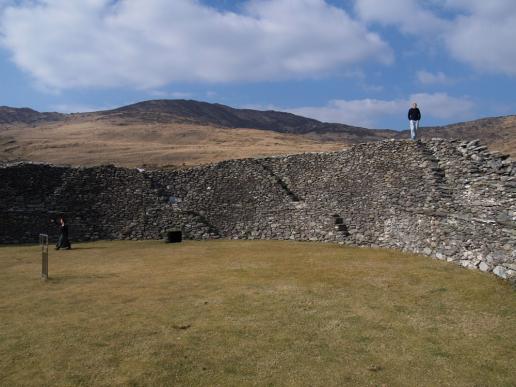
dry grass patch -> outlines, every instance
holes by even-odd
[[[341,150],[346,144],[341,141],[314,139],[307,136],[253,129],[233,129],[187,124],[134,123],[121,121],[92,121],[70,118],[63,122],[41,124],[33,128],[18,126],[3,128],[0,132],[0,159],[11,160],[19,159],[52,163],[91,166],[102,164],[114,164],[119,166],[132,167],[145,165],[158,166],[189,166],[234,159],[306,152]]]
[[[508,284],[482,273],[465,270],[442,262],[392,251],[346,248],[334,245],[275,241],[209,241],[167,245],[160,242],[102,242],[76,245],[73,251],[50,252],[50,280],[45,283],[39,280],[40,260],[37,246],[0,247],[0,385],[218,385],[222,386],[253,385],[329,386],[340,385],[434,386],[513,385],[516,378],[514,363],[516,356],[516,293]]]

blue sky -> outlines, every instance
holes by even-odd
[[[407,110],[411,101],[419,102],[423,116],[422,125],[440,125],[489,116],[516,114],[516,0],[279,0],[173,0],[0,0],[0,106],[29,107],[42,111],[71,112],[106,109],[149,99],[182,98],[222,103],[235,107],[283,110],[329,122],[338,122],[375,128],[405,129]]]

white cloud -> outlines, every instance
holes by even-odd
[[[490,17],[500,17],[514,12],[515,4],[513,0],[488,0],[490,1],[482,0],[444,0],[444,5],[448,8],[461,10],[470,13],[479,14]]]
[[[423,35],[437,31],[441,31],[447,27],[448,22],[439,18],[429,9],[423,7],[423,1],[411,0],[391,0],[387,1],[369,0],[355,0],[355,9],[360,18],[368,22],[376,22],[386,25],[397,25],[402,32],[406,33]],[[430,38],[436,38],[433,34]]]
[[[430,117],[440,119],[458,121],[470,118],[474,115],[474,111],[475,105],[473,101],[467,97],[463,97],[459,98],[450,96],[445,93],[418,93],[410,96],[407,106],[409,101],[415,101],[423,112]]]
[[[513,42],[516,35],[516,2],[512,0],[510,2],[492,0],[493,2],[486,2],[481,6],[474,2],[470,9],[471,14],[466,16],[460,16],[454,23],[452,31],[446,38],[446,44],[451,55],[459,60],[470,64],[480,70],[502,73],[516,77],[516,46]],[[492,7],[488,8],[490,3]]]
[[[172,92],[160,90],[150,90],[148,93],[150,96],[163,99],[167,98],[178,99],[189,99],[194,97],[194,93],[190,92],[184,92],[178,91]]]
[[[423,124],[426,117],[456,122],[473,117],[475,104],[469,99],[453,97],[445,93],[419,93],[411,95],[408,99],[385,100],[373,99],[347,100],[332,100],[326,106],[318,107],[304,107],[283,109],[292,113],[316,119],[325,122],[334,122],[373,128],[384,127],[382,121],[399,117],[400,122],[406,121],[406,114],[412,102],[417,102],[422,112]]]
[[[115,106],[97,106],[78,104],[58,104],[50,107],[50,110],[62,113],[80,113],[100,111],[104,110],[108,110],[116,108]]]
[[[480,70],[516,76],[516,45],[512,44],[516,33],[516,1],[512,0],[391,0],[381,2],[377,0],[355,0],[355,9],[360,18],[367,22],[394,26],[404,33],[414,35],[420,40],[429,40],[443,42],[445,48],[451,56]]]
[[[241,13],[222,12],[193,0],[133,0],[129,1],[93,0],[82,1],[56,0],[23,0],[3,10],[0,21],[1,44],[11,52],[13,61],[45,86],[54,88],[131,86],[142,88],[155,89],[174,81],[199,81],[218,82],[268,80],[318,76],[330,73],[345,72],[354,65],[370,60],[388,63],[392,61],[392,50],[379,36],[368,31],[361,23],[354,20],[343,10],[320,0],[248,0]]]
[[[419,82],[423,84],[449,84],[453,82],[453,80],[451,79],[442,72],[432,73],[425,70],[419,70],[416,75]]]
[[[5,8],[14,4],[14,1],[12,0],[0,0],[0,11]]]
[[[406,102],[399,100],[360,99],[362,100],[332,100],[326,106],[320,107],[304,107],[288,109],[289,112],[303,116],[316,119],[320,121],[341,123],[358,126],[369,127],[375,126],[382,117],[391,116],[397,112],[401,111],[404,106],[406,106]]]

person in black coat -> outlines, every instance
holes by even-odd
[[[59,222],[58,224],[60,232],[58,240],[56,246],[56,250],[63,248],[68,250],[71,249],[71,244],[69,240],[69,231],[68,226],[65,222],[65,219],[62,217],[59,218]]]
[[[408,112],[408,118],[410,127],[411,137],[412,140],[415,140],[416,138],[417,131],[419,127],[419,122],[421,118],[421,114],[420,111],[417,106],[417,103],[414,102]]]

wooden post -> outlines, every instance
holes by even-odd
[[[48,279],[48,235],[46,234],[40,234],[39,237],[39,243],[41,247],[42,261],[42,266],[41,279],[45,281]]]

